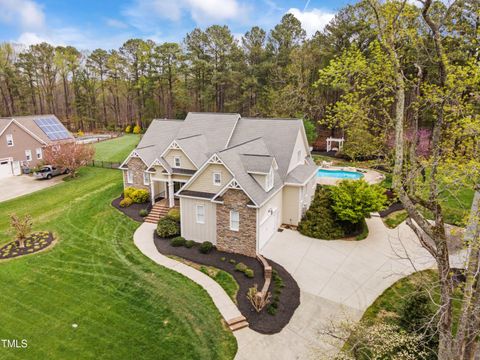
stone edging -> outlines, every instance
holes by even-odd
[[[267,296],[269,287],[270,287],[272,276],[272,267],[271,267],[263,256],[259,254],[257,254],[257,258],[261,263],[264,269],[264,275],[265,281],[261,291],[257,294],[263,299]]]
[[[156,263],[160,265],[175,271],[183,275],[196,283],[205,289],[210,296],[224,319],[232,330],[236,330],[236,324],[246,325],[246,321],[244,316],[240,312],[235,304],[220,285],[208,276],[197,270],[187,265],[167,257],[160,253],[155,246],[152,235],[156,227],[156,224],[144,223],[136,229],[133,237],[135,246],[146,256]]]

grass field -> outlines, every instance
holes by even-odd
[[[140,135],[126,134],[122,136],[111,140],[108,140],[97,143],[94,144],[96,151],[94,160],[108,161],[115,162],[123,162],[129,154],[137,145],[140,140]]]
[[[27,349],[8,349],[0,346],[0,359],[207,359],[233,359],[237,347],[235,339],[222,323],[221,317],[207,293],[197,285],[180,275],[155,264],[141,254],[133,244],[132,235],[138,225],[110,206],[110,202],[122,189],[120,171],[95,168],[81,169],[79,178],[36,193],[0,204],[0,244],[12,238],[7,232],[8,224],[7,214],[14,212],[21,214],[29,213],[33,216],[35,229],[52,230],[58,239],[57,245],[49,251],[5,262],[0,262],[0,339],[27,339]],[[71,324],[79,324],[76,329]]]

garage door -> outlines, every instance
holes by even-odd
[[[11,162],[8,160],[0,160],[0,178],[9,177],[7,176],[12,176],[12,169]]]
[[[277,229],[278,215],[278,209],[274,209],[269,212],[269,216],[260,224],[259,239],[259,249],[262,249],[274,235]]]

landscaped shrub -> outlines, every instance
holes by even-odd
[[[33,224],[31,215],[28,214],[23,217],[18,216],[15,214],[10,214],[10,223],[11,231],[19,242],[20,248],[24,247],[26,237],[30,234]]]
[[[235,270],[241,272],[245,272],[245,271],[248,267],[243,263],[242,262],[238,263],[235,267]]]
[[[135,125],[133,129],[133,134],[140,134],[141,132],[141,127],[139,125]]]
[[[148,211],[146,209],[142,209],[139,211],[139,215],[142,217],[146,217],[148,215]]]
[[[166,217],[171,219],[177,222],[180,222],[180,213],[179,209],[173,208],[169,210]]]
[[[313,201],[298,226],[298,231],[305,236],[321,239],[336,239],[344,237],[345,233],[341,223],[332,208],[333,201],[330,198],[330,191],[329,187],[323,187],[319,186],[316,191]]]
[[[229,263],[234,264],[236,264],[236,260],[232,259],[229,259]]]
[[[378,185],[370,185],[363,179],[361,180],[342,180],[338,185],[331,188],[331,198],[333,202],[332,207],[340,220],[349,222],[353,224],[357,224],[367,217],[373,212],[379,211],[383,209],[387,201],[384,188]]]
[[[195,245],[195,241],[191,240],[187,240],[189,241],[186,241],[185,246],[187,248],[191,248]]]
[[[158,235],[159,236],[165,238],[172,237],[178,235],[180,232],[180,227],[178,223],[172,220],[167,218],[162,218],[158,223],[156,231]]]
[[[149,199],[149,192],[146,190],[133,187],[128,187],[126,188],[125,188],[123,193],[125,198],[131,198],[133,202],[138,203],[144,203],[148,201]]]
[[[249,268],[245,269],[244,274],[244,275],[249,278],[253,278],[254,276],[254,271],[252,269]]]
[[[175,238],[171,239],[170,244],[171,246],[176,247],[184,246],[186,243],[186,241],[184,237],[179,236],[177,237],[173,237]]]
[[[201,253],[207,254],[208,253],[213,249],[213,244],[211,242],[207,241],[203,242],[202,242],[199,249]]]
[[[131,125],[128,125],[125,129],[125,133],[131,133],[132,132],[132,128]]]
[[[128,197],[124,197],[120,202],[119,205],[124,208],[125,207],[130,207],[128,206],[132,205],[133,201],[132,199]]]

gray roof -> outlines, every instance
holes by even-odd
[[[174,139],[199,169],[215,152],[230,170],[237,181],[256,205],[261,205],[286,183],[302,183],[317,170],[315,166],[307,160],[307,164],[298,166],[287,175],[288,170],[299,131],[303,131],[303,122],[299,119],[275,119],[241,118],[239,114],[205,113],[189,113],[185,120],[154,120],[143,137],[136,150],[142,159],[150,165],[156,158],[171,172],[172,170],[161,156]],[[274,168],[274,187],[267,192],[253,177],[252,173],[268,173],[275,162],[278,166]]]
[[[241,118],[237,126],[230,142],[230,147],[261,136],[270,151],[274,155],[279,168],[279,173],[282,178],[286,176],[299,130],[303,127],[303,122],[299,119],[271,119],[249,118]]]
[[[290,172],[287,177],[285,181],[286,183],[295,184],[303,184],[308,180],[317,172],[318,168],[318,166],[314,165],[306,164],[304,165],[299,165]]]
[[[49,118],[55,119],[63,126],[61,122],[55,115],[51,114],[45,114],[41,115],[17,116],[4,118],[0,118],[0,132],[4,130],[5,128],[10,122],[13,119],[20,124],[26,128],[45,143],[48,144],[54,143],[67,140],[72,140],[74,139],[73,135],[69,132],[70,137],[66,139],[55,140],[51,140],[41,128],[36,124],[35,120]]]

